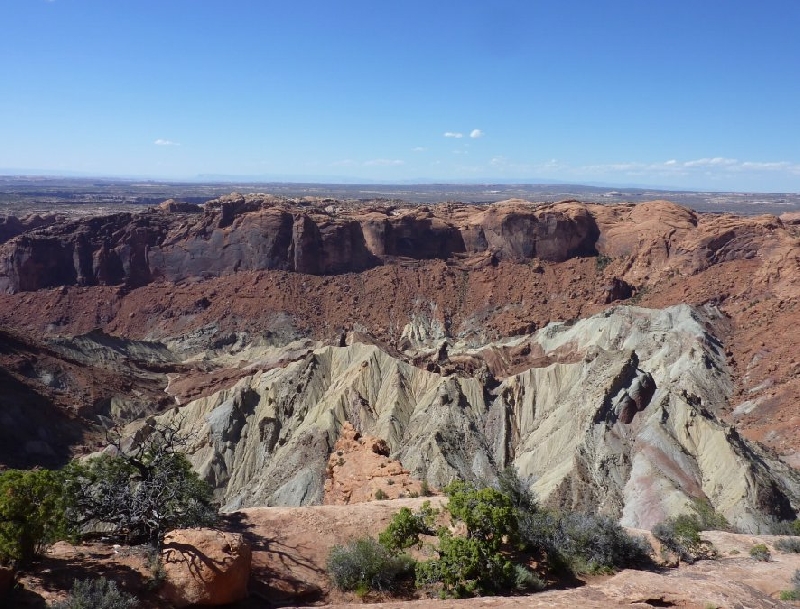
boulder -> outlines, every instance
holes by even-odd
[[[164,541],[161,557],[165,572],[165,577],[161,592],[162,597],[177,607],[200,605],[212,606],[233,603],[246,597],[251,564],[251,549],[242,536],[210,529],[180,529],[167,534]]]

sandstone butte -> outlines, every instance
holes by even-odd
[[[775,520],[793,518],[800,509],[800,221],[794,217],[699,214],[662,200],[635,205],[539,204],[516,200],[489,205],[442,204],[421,207],[381,201],[358,203],[232,194],[199,207],[170,201],[153,210],[63,222],[58,218],[3,220],[0,233],[0,464],[58,466],[72,455],[103,448],[97,423],[127,422],[133,434],[147,416],[177,422],[196,437],[189,456],[227,511],[354,502],[368,499],[378,488],[396,498],[417,492],[422,479],[437,488],[455,477],[490,483],[505,465],[514,465],[541,499],[549,504],[610,514],[631,527],[647,529],[666,516],[686,511],[691,498],[706,499],[742,531],[763,535]]]

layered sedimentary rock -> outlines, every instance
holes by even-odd
[[[126,285],[134,288],[157,280],[176,281],[188,278],[222,276],[240,271],[278,269],[321,275],[363,271],[395,258],[438,259],[488,252],[498,259],[562,261],[574,256],[594,254],[599,231],[587,207],[571,204],[536,206],[519,201],[487,207],[449,206],[399,208],[388,205],[340,210],[296,205],[269,197],[228,197],[206,204],[203,213],[189,211],[187,206],[168,205],[140,214],[121,214],[87,219],[24,233],[0,248],[0,291],[15,292],[65,285]]]
[[[233,195],[200,207],[172,202],[142,214],[119,214],[35,228],[12,223],[19,234],[0,246],[0,323],[14,334],[0,333],[0,373],[9,389],[0,396],[0,413],[10,448],[0,458],[4,464],[59,464],[66,460],[88,418],[108,424],[178,406],[183,424],[200,432],[193,459],[229,508],[265,503],[306,504],[321,501],[328,456],[346,420],[361,432],[383,438],[403,468],[437,486],[456,476],[489,482],[504,465],[516,465],[548,502],[615,513],[629,524],[646,525],[686,507],[687,497],[706,497],[734,522],[751,529],[798,509],[796,475],[784,463],[800,466],[797,414],[800,376],[796,345],[800,342],[800,226],[791,218],[702,215],[666,202],[603,206],[566,202],[549,206],[514,200],[489,206],[447,204],[425,207],[383,203],[352,205]],[[608,304],[633,298],[663,312],[619,308],[597,316]],[[736,429],[781,451],[782,462],[738,436]],[[24,452],[13,447],[14,430],[22,430]],[[69,411],[68,427],[50,415]]]
[[[758,530],[774,519],[791,517],[800,506],[800,474],[745,440],[715,416],[715,410],[727,401],[733,387],[724,354],[711,331],[718,312],[678,305],[661,311],[623,306],[572,324],[552,324],[540,331],[473,351],[450,345],[451,357],[459,352],[476,359],[491,351],[497,357],[521,346],[563,362],[525,369],[499,380],[487,370],[476,375],[443,374],[418,368],[374,345],[362,342],[317,348],[288,365],[247,376],[233,386],[160,416],[166,421],[178,422],[198,439],[191,452],[194,465],[215,488],[226,509],[258,505],[308,505],[322,502],[327,458],[347,421],[361,432],[385,439],[392,455],[417,477],[440,487],[455,477],[490,483],[501,469],[512,464],[542,500],[574,509],[593,509],[619,517],[625,525],[647,528],[667,516],[687,510],[691,498],[705,499],[743,530]]]

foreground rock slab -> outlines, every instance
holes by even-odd
[[[251,548],[243,539],[241,535],[208,529],[175,530],[166,536],[161,556],[165,571],[165,579],[161,592],[162,596],[176,607],[185,607],[193,605],[223,605],[232,603],[246,598],[251,565]]]

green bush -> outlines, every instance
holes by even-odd
[[[599,272],[603,271],[614,259],[605,255],[599,254],[595,259],[596,270]]]
[[[520,537],[524,545],[529,551],[546,556],[549,567],[557,571],[569,571],[575,573],[605,573],[620,568],[643,566],[651,563],[651,548],[646,539],[631,535],[613,519],[607,516],[575,513],[558,513],[551,510],[520,514]]]
[[[795,570],[791,579],[790,582],[793,586],[791,590],[787,590],[781,591],[780,596],[780,600],[787,600],[791,601],[800,600],[800,570]]]
[[[792,537],[785,538],[776,540],[774,544],[775,548],[781,552],[788,553],[800,553],[800,539]]]
[[[513,538],[517,534],[518,524],[516,513],[509,496],[492,488],[485,488],[479,489],[467,483],[456,480],[443,489],[449,500],[447,508],[455,522],[462,522],[466,527],[468,538],[475,538],[480,540],[491,548],[497,551],[505,537]]]
[[[771,556],[770,552],[768,548],[765,544],[756,544],[750,549],[749,553],[752,558],[759,561],[767,562],[770,560]]]
[[[800,536],[800,518],[793,521],[781,521],[773,525],[771,531],[773,535]]]
[[[9,470],[0,474],[0,562],[27,566],[44,551],[46,546],[65,534],[65,507],[62,489],[62,478],[59,472],[44,470]]]
[[[447,529],[441,528],[438,537],[437,559],[422,562],[417,565],[417,585],[421,587],[433,584],[442,584],[444,595],[459,598],[476,594],[489,594],[511,589],[515,580],[515,567],[502,553],[495,551],[482,539],[474,537],[455,537]]]
[[[731,531],[732,527],[725,517],[721,514],[717,513],[711,504],[707,499],[693,499],[690,506],[696,513],[700,531],[714,530],[727,531]]]
[[[104,578],[100,578],[95,580],[75,581],[68,599],[52,605],[52,609],[133,609],[139,605],[138,600],[133,596],[120,590],[114,581],[110,581]]]
[[[352,541],[344,546],[338,545],[333,547],[328,556],[327,569],[333,583],[339,590],[364,592],[369,591],[388,591],[395,587],[398,580],[413,573],[414,561],[406,556],[397,556],[372,538],[366,537]]]
[[[384,500],[388,498],[388,495],[381,489],[379,488],[375,491],[374,496],[376,500]]]
[[[463,528],[464,536],[455,535],[449,528],[440,527],[437,532],[436,558],[416,564],[416,582],[418,587],[431,587],[443,596],[463,597],[468,595],[541,590],[546,582],[536,573],[526,568],[533,554],[541,565],[546,563],[550,569],[560,566],[575,572],[606,572],[616,568],[649,564],[651,548],[645,539],[631,536],[610,517],[575,514],[564,514],[539,509],[531,492],[523,487],[513,470],[500,475],[500,490],[478,487],[458,480],[445,487],[444,492],[449,500],[446,506],[454,529]],[[412,547],[421,548],[421,535],[432,535],[436,513],[427,501],[417,513],[402,507],[379,537],[380,544],[393,555]]]
[[[549,551],[556,553],[561,564],[566,564],[573,573],[608,573],[618,568],[642,565],[650,562],[651,547],[645,538],[632,536],[617,522],[610,517],[599,515],[571,513],[560,516]]]
[[[181,450],[186,445],[186,437],[179,435],[177,428],[153,423],[148,427],[149,435],[132,449],[123,451],[118,440],[116,456],[105,454],[81,463],[74,462],[65,469],[66,492],[68,499],[67,513],[71,525],[78,530],[108,529],[132,543],[148,542],[159,545],[165,533],[174,528],[213,525],[217,518],[217,511],[211,500],[211,488],[200,479]]]
[[[665,547],[674,552],[685,562],[691,563],[705,554],[704,546],[699,534],[701,530],[701,522],[698,516],[694,514],[684,514],[668,519],[654,526],[651,532]]]
[[[536,573],[531,571],[523,565],[515,564],[514,567],[514,587],[518,592],[535,591],[540,591],[546,586],[546,582]]]
[[[386,529],[379,536],[379,542],[391,552],[398,553],[414,546],[421,547],[420,535],[434,535],[433,524],[438,511],[432,508],[429,501],[425,501],[419,511],[415,513],[406,507],[401,508],[393,517]]]
[[[661,542],[663,546],[677,554],[681,560],[690,563],[702,558],[711,558],[715,556],[715,551],[712,544],[701,540],[699,533],[706,530],[720,530],[729,531],[733,529],[724,516],[716,512],[710,502],[706,499],[693,499],[689,506],[695,513],[685,514],[670,518],[656,525],[651,532]]]
[[[501,550],[505,542],[515,539],[517,532],[516,512],[508,496],[492,488],[478,488],[465,482],[455,481],[443,489],[449,500],[447,507],[454,525],[463,524],[466,529],[466,537],[455,537],[443,526],[437,533],[438,541],[437,558],[417,564],[417,586],[442,585],[442,595],[460,597],[478,593],[483,594],[503,591],[513,587],[515,578],[514,566]]]

